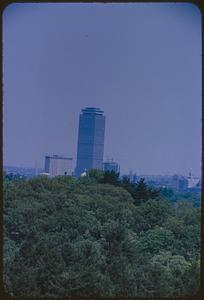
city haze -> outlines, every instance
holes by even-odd
[[[142,3],[128,4],[57,4],[45,3],[27,4],[10,4],[5,10],[3,16],[3,157],[5,165],[30,167],[36,165],[43,168],[45,155],[57,154],[73,157],[75,166],[77,151],[77,143],[79,120],[79,115],[82,109],[88,106],[102,108],[106,117],[104,160],[111,158],[118,162],[122,173],[127,173],[131,170],[145,174],[187,173],[190,168],[193,174],[199,176],[201,171],[201,15],[198,8],[192,4],[165,3],[157,4]]]

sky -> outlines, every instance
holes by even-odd
[[[27,167],[43,167],[45,155],[58,154],[73,158],[75,167],[79,118],[80,110],[89,106],[99,107],[105,112],[106,122],[104,160],[112,158],[120,164],[121,173],[127,173],[131,170],[139,174],[187,174],[190,168],[194,176],[199,176],[201,171],[201,13],[196,5],[189,3],[117,3],[113,4],[93,3],[86,4],[78,3],[14,3],[7,6],[3,14],[3,165]]]

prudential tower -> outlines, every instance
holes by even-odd
[[[84,109],[82,109],[79,119],[78,143],[77,154],[77,162],[75,172],[75,174],[78,178],[85,170],[96,169],[102,169],[103,165],[104,142],[105,128],[105,118],[104,113],[101,109],[93,107],[87,107]]]

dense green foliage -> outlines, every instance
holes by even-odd
[[[114,171],[104,171],[93,169],[88,172],[88,178],[93,180],[93,182],[109,184],[117,186],[119,186],[125,189],[130,193],[133,198],[134,205],[138,205],[150,199],[154,199],[158,197],[159,193],[159,190],[153,189],[146,184],[144,180],[144,178],[140,179],[137,183],[130,182],[130,179],[126,176],[125,176],[121,179],[119,179],[119,173],[115,173]]]
[[[77,180],[70,177],[57,177],[52,179],[44,177],[37,177],[31,180],[4,181],[4,247],[3,251],[4,275],[4,283],[7,291],[14,296],[45,296],[49,297],[72,296],[144,296],[148,297],[192,295],[199,291],[200,241],[200,209],[192,206],[185,201],[180,201],[178,205],[174,206],[156,192],[148,188],[143,181],[133,186],[128,182],[127,178],[120,181],[117,174],[104,174],[92,171],[91,175]]]
[[[164,196],[166,198],[173,203],[175,203],[181,200],[189,202],[192,202],[193,206],[196,207],[200,207],[201,205],[201,193],[199,192],[189,192],[191,191],[183,192],[179,192],[175,190],[168,188],[164,188],[160,189],[160,194]]]

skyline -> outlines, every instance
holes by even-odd
[[[190,168],[193,174],[200,176],[201,170],[201,22],[199,9],[193,4],[77,4],[11,4],[5,10],[3,16],[3,121],[3,145],[4,165],[33,166],[37,163],[39,167],[44,166],[44,156],[56,154],[72,157],[76,166],[78,116],[81,109],[87,106],[100,107],[106,114],[106,127],[104,152],[104,160],[113,157],[120,165],[122,174],[132,170],[139,174],[187,173]]]

